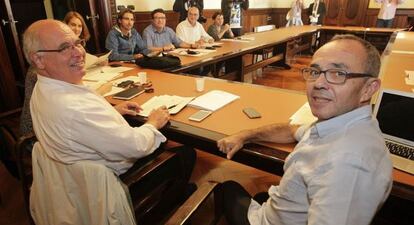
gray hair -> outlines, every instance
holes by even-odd
[[[356,41],[361,44],[365,51],[366,55],[366,62],[360,62],[365,64],[365,69],[364,73],[370,74],[375,77],[378,77],[381,65],[380,55],[376,47],[367,41],[360,38],[356,36],[348,34],[344,34],[346,35],[336,35],[328,42],[331,42],[341,40],[352,40]]]

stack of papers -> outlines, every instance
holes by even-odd
[[[146,117],[150,114],[152,110],[156,109],[162,106],[166,106],[169,110],[170,114],[175,114],[177,113],[187,105],[190,101],[194,99],[194,97],[183,97],[172,95],[162,95],[160,96],[155,96],[153,97],[142,105],[141,104],[142,111],[140,111],[138,115],[144,116]]]
[[[298,109],[290,118],[290,124],[295,125],[299,125],[310,124],[316,121],[317,119],[317,118],[313,116],[310,106],[308,102],[307,102]]]
[[[215,111],[226,105],[239,98],[241,98],[239,96],[223,91],[218,90],[214,90],[198,97],[191,102],[190,101],[189,106],[210,111]]]

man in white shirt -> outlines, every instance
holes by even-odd
[[[310,67],[302,69],[302,75],[306,81],[308,101],[313,115],[319,119],[315,123],[299,126],[287,124],[273,124],[251,130],[242,131],[218,141],[218,148],[230,158],[246,143],[260,141],[280,143],[291,143],[298,141],[294,150],[286,159],[284,166],[284,174],[278,186],[271,186],[268,191],[268,198],[251,198],[250,194],[235,181],[224,182],[218,195],[222,195],[224,212],[230,225],[258,224],[265,225],[273,224],[318,225],[334,224],[339,225],[369,225],[376,212],[389,195],[392,185],[392,163],[376,119],[372,117],[370,102],[372,95],[381,87],[378,77],[380,66],[380,55],[373,45],[352,35],[335,36],[330,42],[320,48],[313,56]]]
[[[197,21],[199,17],[199,9],[196,7],[190,7],[188,10],[188,14],[187,19],[178,24],[176,28],[176,33],[179,38],[183,41],[190,44],[201,45],[205,43],[210,43],[214,42],[214,39],[205,31],[203,26],[198,22]]]
[[[404,3],[405,0],[374,0],[378,3],[381,4],[381,7],[377,18],[376,27],[382,27],[391,28],[392,26],[396,11],[398,5]]]
[[[135,162],[139,164],[140,160],[148,161],[152,154],[166,139],[158,130],[168,123],[170,116],[165,106],[155,110],[149,115],[146,123],[139,127],[131,127],[121,115],[135,115],[141,109],[139,105],[133,102],[123,102],[113,107],[101,96],[82,84],[82,78],[85,74],[85,56],[84,41],[78,38],[66,24],[55,20],[41,20],[31,24],[24,34],[23,39],[25,56],[29,63],[36,68],[38,79],[33,91],[30,103],[30,109],[33,122],[33,127],[38,141],[35,145],[33,151],[41,151],[53,160],[66,164],[70,164],[80,161],[91,161],[102,164],[111,169],[118,175],[125,173]],[[195,160],[195,151],[187,149],[185,154],[191,155],[188,161]],[[63,189],[61,194],[66,194]],[[60,221],[54,221],[57,225]]]

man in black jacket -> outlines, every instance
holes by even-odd
[[[180,13],[180,18],[179,20],[180,22],[186,19],[188,10],[190,7],[194,6],[198,8],[200,13],[200,16],[197,22],[204,23],[206,22],[206,18],[202,16],[202,12],[204,7],[204,1],[202,0],[175,0],[173,7],[173,10]]]

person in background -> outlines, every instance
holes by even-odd
[[[378,3],[382,5],[381,6],[379,13],[377,17],[376,27],[380,27],[391,28],[392,26],[396,11],[398,5],[403,3],[406,1],[404,0],[374,0]]]
[[[307,225],[336,224],[350,224],[369,225],[376,212],[387,198],[392,187],[392,162],[377,120],[372,117],[371,98],[379,89],[381,81],[378,77],[381,61],[377,49],[367,41],[352,35],[337,35],[314,54],[309,67],[301,70],[306,83],[307,98],[313,115],[319,119],[315,123],[299,126],[287,124],[273,124],[250,130],[245,130],[218,141],[219,150],[226,154],[229,159],[246,143],[255,142],[293,143],[298,141],[294,150],[286,159],[284,166],[284,173],[278,186],[270,186],[267,198],[257,195],[252,199],[249,193],[239,184],[233,181],[224,182],[217,194],[222,200],[225,215],[230,225],[283,224]]]
[[[212,18],[214,22],[212,25],[210,25],[207,31],[207,32],[210,36],[214,38],[215,41],[218,41],[223,38],[234,38],[234,35],[229,25],[228,24],[224,24],[223,26],[224,20],[224,18],[222,13],[220,12],[215,12],[212,17]]]
[[[91,38],[90,33],[84,19],[79,13],[74,11],[69,11],[65,16],[63,20],[63,22],[67,24],[72,30],[80,39],[85,39],[83,40],[87,41]]]
[[[325,3],[321,0],[316,0],[312,3],[311,3],[307,11],[309,16],[311,25],[323,25],[323,23],[326,13],[326,7]]]
[[[188,9],[188,14],[187,19],[183,21],[177,25],[176,30],[177,35],[181,40],[185,42],[193,45],[193,44],[201,46],[205,43],[210,43],[214,42],[214,40],[211,36],[207,34],[202,25],[198,22],[197,21],[199,17],[199,10],[198,8],[193,6]]]
[[[194,6],[198,8],[200,12],[200,16],[197,22],[204,23],[207,21],[205,17],[203,17],[204,0],[175,0],[173,7],[173,11],[180,13],[180,15],[179,22],[183,21],[187,18],[188,10],[190,7]]]
[[[119,12],[117,19],[117,25],[112,28],[109,32],[107,36],[105,45],[108,50],[112,51],[109,57],[109,61],[132,61],[136,59],[143,58],[143,55],[150,53],[145,43],[140,35],[134,27],[135,20],[133,11],[127,8]]]
[[[224,18],[224,23],[229,25],[233,32],[235,36],[239,36],[242,35],[243,31],[242,29],[243,25],[243,11],[241,10],[247,10],[249,7],[249,0],[222,0],[221,3],[221,11],[223,12]]]
[[[85,74],[85,56],[84,41],[75,35],[67,25],[59,21],[49,19],[37,21],[30,26],[23,35],[23,47],[26,60],[36,69],[38,80],[31,97],[30,108],[34,129],[38,142],[34,145],[33,152],[38,151],[57,162],[65,164],[71,164],[82,161],[104,165],[117,175],[123,174],[135,164],[139,168],[152,160],[165,149],[158,148],[166,139],[159,130],[169,121],[170,116],[168,110],[165,106],[152,111],[143,125],[139,127],[131,127],[121,115],[136,115],[141,109],[137,103],[125,101],[112,107],[105,99],[83,85],[82,78]],[[57,201],[49,201],[33,193],[40,193],[49,187],[40,186],[34,178],[31,192],[31,213],[35,222],[39,224],[59,224],[66,223],[73,224],[73,220],[81,218],[86,221],[91,216],[100,214],[100,205],[95,206],[96,212],[84,211],[85,215],[79,215],[77,210],[64,210],[56,211],[56,202],[60,203],[59,207],[72,209],[76,198],[63,190],[53,190],[54,195],[61,192],[61,199]],[[194,149],[182,146],[173,149],[179,157],[181,178],[175,185],[180,185],[187,182],[194,166],[196,155]],[[171,168],[166,168],[167,172],[161,172],[135,185],[144,187],[150,191],[162,184],[170,173]],[[49,171],[41,171],[34,169],[34,174],[47,174]],[[105,178],[97,177],[98,181]],[[73,180],[73,186],[78,185]],[[88,193],[89,189],[84,191]]]
[[[147,46],[149,50],[158,52],[171,51],[177,47],[184,48],[191,48],[191,44],[185,42],[178,38],[175,32],[171,28],[166,26],[166,15],[163,9],[159,8],[152,11],[151,15],[152,19],[152,23],[145,28],[143,32],[143,39]],[[196,49],[199,46],[193,45]]]
[[[302,9],[304,9],[304,7],[303,0],[294,0],[291,5],[291,8],[288,13],[286,17],[287,22],[286,27],[291,26],[302,26],[303,24],[301,16],[302,14]]]

